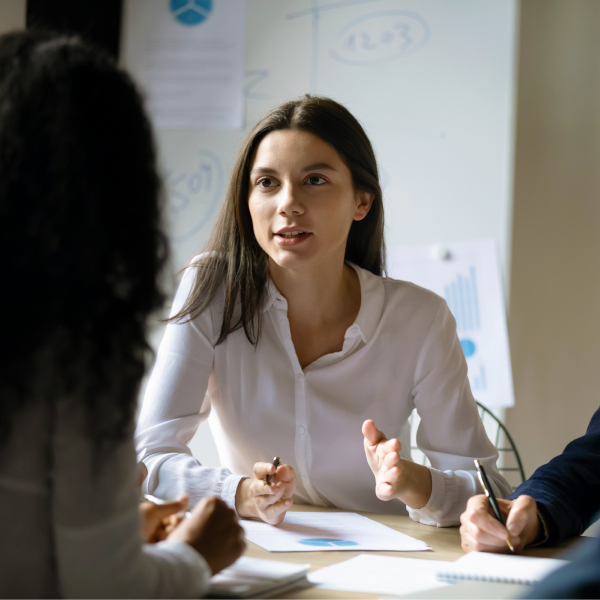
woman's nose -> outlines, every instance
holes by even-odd
[[[304,214],[304,206],[300,200],[298,192],[290,185],[284,186],[279,195],[279,203],[278,210],[279,214],[292,215]]]

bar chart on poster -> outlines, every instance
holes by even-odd
[[[478,241],[449,244],[442,246],[428,246],[391,248],[388,254],[388,274],[396,279],[406,280],[431,290],[444,298],[456,321],[457,334],[468,365],[468,375],[474,398],[490,409],[514,406],[514,396],[504,301],[496,245],[493,240]]]

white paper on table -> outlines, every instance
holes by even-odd
[[[161,128],[230,129],[243,127],[243,91],[245,60],[245,0],[127,0],[125,35],[126,66],[148,96],[148,107],[155,126]]]
[[[426,543],[399,532],[355,513],[339,512],[288,512],[282,524],[275,526],[258,521],[240,520],[247,539],[271,552],[351,551],[371,550],[380,551],[425,551],[431,549]]]
[[[445,561],[427,560],[408,558],[400,558],[372,555],[361,555],[331,566],[322,568],[309,574],[308,580],[321,588],[357,592],[392,595],[403,595],[446,586],[450,584],[436,580],[436,572],[444,568]]]
[[[400,248],[394,248],[388,251],[388,274],[391,278],[409,281],[436,293],[445,299],[457,323],[457,331],[468,365],[468,375],[474,398],[489,408],[514,406],[514,396],[504,300],[495,243],[491,240],[447,244],[440,248],[428,246]],[[450,258],[442,259],[436,257],[436,250],[447,250]]]

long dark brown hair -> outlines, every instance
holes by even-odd
[[[376,159],[371,143],[361,125],[345,107],[330,98],[307,95],[297,100],[286,102],[273,109],[254,126],[243,143],[236,161],[227,193],[215,227],[201,259],[191,266],[197,269],[194,285],[181,310],[169,320],[179,322],[191,319],[208,308],[217,293],[224,288],[223,320],[217,344],[222,343],[230,333],[243,327],[247,338],[253,344],[257,344],[260,334],[260,308],[264,299],[268,274],[268,257],[256,240],[248,204],[251,162],[258,145],[268,133],[280,130],[297,130],[311,133],[334,147],[351,172],[355,190],[368,192],[375,196],[370,210],[364,219],[352,223],[347,241],[345,259],[377,275],[381,275],[385,267],[384,222],[383,202]],[[234,309],[239,301],[239,313]]]

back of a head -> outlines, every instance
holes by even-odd
[[[8,434],[13,413],[36,397],[50,402],[57,395],[79,397],[86,406],[91,434],[97,440],[120,439],[133,414],[136,388],[144,370],[147,316],[161,305],[163,299],[158,280],[168,249],[161,225],[161,185],[156,170],[152,132],[139,94],[127,75],[119,70],[108,55],[76,38],[41,32],[22,32],[0,37],[0,251],[3,256],[3,292],[0,306],[5,317],[0,365],[0,393],[4,409],[0,417],[0,441]],[[44,380],[42,389],[35,382]]]

